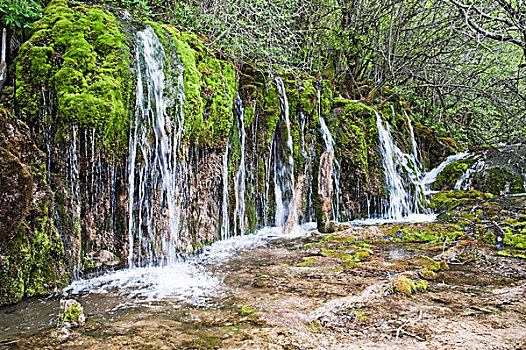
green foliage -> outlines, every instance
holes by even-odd
[[[42,16],[42,8],[39,3],[32,0],[2,0],[0,3],[0,15],[1,15],[3,24],[12,30],[24,28],[31,28],[33,22],[41,18]]]

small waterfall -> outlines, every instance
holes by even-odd
[[[408,113],[404,110],[404,114],[407,120],[409,129],[410,130],[411,140],[412,150],[413,156],[416,161],[418,161],[417,148],[416,139],[415,141],[414,131],[411,119]],[[393,112],[394,114],[394,109],[392,105],[391,104],[391,108],[393,108]]]
[[[71,133],[70,146],[66,152],[66,161],[67,165],[66,182],[68,188],[70,203],[73,214],[72,221],[73,227],[69,227],[66,229],[72,229],[76,232],[71,241],[72,246],[69,247],[71,253],[76,254],[80,253],[81,240],[81,207],[82,209],[80,180],[81,172],[79,158],[79,150],[78,146],[80,145],[78,127],[77,125],[73,125]],[[73,275],[74,279],[79,278],[80,261],[78,260],[78,256],[72,256],[71,258],[75,261],[73,269]]]
[[[234,232],[240,232],[241,235],[245,233],[245,200],[246,178],[245,148],[246,139],[246,135],[244,121],[244,111],[242,102],[238,93],[237,95],[235,105],[237,117],[237,125],[240,138],[241,158],[239,167],[234,184],[236,202],[236,206],[234,218]]]
[[[379,135],[380,151],[386,184],[386,189],[389,194],[389,202],[386,206],[384,217],[390,220],[398,220],[413,214],[418,214],[421,206],[424,199],[422,186],[419,181],[419,172],[416,159],[412,155],[408,155],[403,152],[395,145],[391,135],[390,127],[388,123],[384,126],[382,119],[379,112],[375,110],[377,122],[377,127]],[[414,195],[412,197],[410,189],[413,190]],[[409,179],[405,180],[402,173]]]
[[[312,222],[314,218],[313,189],[312,188],[313,184],[313,180],[312,163],[315,156],[314,138],[312,138],[310,146],[306,143],[306,130],[307,118],[301,111],[298,115],[301,133],[301,153],[305,161],[303,173],[305,182],[306,197],[307,205],[304,209],[303,217],[305,222]]]
[[[466,158],[470,153],[466,151],[448,157],[440,164],[436,167],[428,172],[422,177],[421,184],[424,189],[426,195],[432,193],[431,188],[430,190],[431,185],[435,182],[438,176],[444,169],[448,165],[456,161]]]
[[[223,187],[222,194],[222,216],[221,235],[221,239],[225,239],[230,237],[230,233],[228,209],[228,195],[229,191],[228,170],[228,155],[229,145],[228,142],[222,160],[223,169],[222,174]]]
[[[136,113],[132,128],[129,147],[130,151],[128,163],[129,179],[129,243],[128,262],[129,266],[152,265],[160,262],[173,263],[177,258],[177,247],[181,223],[180,196],[186,182],[187,166],[183,155],[179,157],[181,138],[184,128],[183,108],[184,104],[183,70],[182,66],[174,67],[173,71],[168,70],[169,76],[176,77],[177,81],[172,85],[165,75],[166,66],[165,62],[166,54],[157,36],[151,27],[147,27],[145,30],[137,33],[138,46],[136,54],[137,68]],[[175,107],[176,111],[175,122],[167,113],[167,107]]]
[[[291,134],[291,127],[289,113],[289,106],[285,88],[282,80],[280,77],[276,77],[276,83],[280,98],[280,104],[281,116],[284,118],[287,130],[287,146],[289,151],[288,158],[288,164],[279,164],[278,148],[274,146],[274,151],[276,154],[274,165],[274,191],[276,206],[275,221],[275,225],[279,227],[284,226],[288,213],[288,201],[286,198],[287,194],[290,199],[295,186],[294,171],[294,163],[293,142]]]
[[[479,157],[475,163],[471,165],[457,181],[455,184],[454,189],[457,190],[468,190],[471,188],[472,178],[472,174],[479,172],[480,172],[484,169],[486,165],[483,159],[483,157]]]

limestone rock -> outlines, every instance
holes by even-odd
[[[291,202],[291,206],[289,214],[282,233],[286,234],[290,233],[295,225],[297,224],[299,215],[300,215],[301,204],[303,196],[304,187],[305,183],[305,177],[302,173],[298,177],[294,190],[293,197]]]
[[[0,236],[6,238],[12,238],[13,232],[21,221],[26,216],[29,211],[29,206],[33,197],[33,178],[26,166],[22,164],[18,158],[6,149],[0,147],[0,172],[2,175],[0,178]]]
[[[332,231],[330,226],[331,208],[331,200],[333,193],[333,182],[332,178],[333,172],[333,167],[334,153],[330,152],[326,152],[322,154],[320,161],[318,175],[318,192],[320,203],[321,217],[317,218],[322,221],[318,223],[318,230],[321,232],[328,232]]]

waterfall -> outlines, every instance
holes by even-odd
[[[73,214],[72,223],[73,221],[73,227],[68,228],[75,231],[74,239],[72,241],[75,247],[69,247],[76,255],[80,249],[81,221],[81,210],[82,206],[81,199],[80,174],[79,153],[78,144],[80,144],[79,140],[78,125],[73,125],[69,148],[66,153],[66,158],[68,170],[66,174],[66,182],[68,183],[69,189],[70,203]],[[72,257],[75,262],[73,269],[73,276],[75,279],[79,277],[80,261],[78,261],[78,256]]]
[[[228,170],[228,155],[229,145],[228,142],[224,154],[222,158],[222,164],[223,168],[222,175],[223,186],[222,197],[222,216],[221,235],[221,239],[225,239],[229,237],[230,233],[228,209],[228,195],[229,191]]]
[[[391,133],[389,124],[387,122],[385,128],[379,112],[375,110],[380,147],[379,148],[386,183],[384,184],[389,195],[389,202],[383,217],[390,220],[398,220],[413,214],[418,214],[421,206],[424,199],[422,187],[419,180],[419,172],[416,159],[411,155],[406,154],[399,149],[394,143]],[[411,188],[413,191],[413,197],[411,194]]]
[[[144,30],[137,33],[138,45],[136,55],[137,67],[136,112],[132,127],[129,148],[130,152],[128,161],[129,181],[129,241],[128,262],[129,266],[138,266],[146,264],[156,264],[162,261],[168,263],[176,261],[181,222],[181,196],[187,174],[187,168],[184,157],[179,155],[184,124],[183,108],[184,104],[183,66],[171,67],[165,76],[167,68],[165,51],[157,36],[150,26]],[[176,107],[176,121],[172,119],[167,113],[168,107]],[[174,85],[168,77],[177,77]]]
[[[448,157],[440,164],[436,167],[428,172],[422,177],[421,184],[425,191],[426,195],[433,192],[430,188],[432,184],[436,181],[437,176],[442,172],[447,165],[456,161],[466,158],[470,153],[466,151]]]
[[[455,184],[454,189],[457,190],[469,190],[471,186],[472,180],[472,174],[479,172],[480,172],[486,167],[483,157],[479,157],[475,163],[468,167],[468,168],[457,181]]]
[[[303,214],[304,216],[304,221],[309,222],[314,221],[314,214],[313,191],[312,187],[313,185],[313,180],[312,163],[315,156],[314,138],[312,138],[310,146],[306,142],[306,127],[307,119],[301,111],[298,115],[301,133],[301,153],[305,161],[305,164],[303,172],[304,178],[306,182],[304,186],[305,186],[306,193],[305,198],[306,196],[307,205]]]
[[[415,139],[413,126],[409,115],[404,109],[404,114],[407,120],[409,129],[410,131],[411,140],[412,150],[413,156],[416,161],[418,161],[417,148],[416,140]],[[392,105],[391,106],[392,109],[394,114],[394,109]]]
[[[238,130],[240,137],[241,156],[240,163],[234,184],[235,190],[236,206],[234,218],[234,232],[238,232],[238,228],[241,235],[245,233],[245,200],[246,178],[245,148],[246,139],[246,135],[244,121],[244,111],[242,102],[239,94],[237,94],[235,104]],[[236,225],[239,220],[239,227]]]
[[[284,118],[287,130],[287,145],[289,153],[288,156],[288,164],[278,164],[279,160],[277,153],[280,150],[275,146],[274,151],[276,154],[274,165],[274,191],[276,206],[275,221],[275,225],[280,227],[284,226],[288,213],[288,204],[284,197],[285,197],[286,193],[291,197],[295,186],[294,171],[294,163],[293,142],[291,134],[291,127],[289,113],[289,105],[284,85],[282,80],[279,76],[275,79],[279,94],[281,115]]]

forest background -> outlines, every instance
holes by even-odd
[[[522,0],[211,0],[101,0],[94,2],[116,11],[126,10],[135,17],[168,23],[180,28],[198,33],[210,50],[218,51],[238,64],[250,64],[265,71],[300,70],[333,80],[342,95],[348,98],[363,86],[378,88],[388,87],[392,93],[402,93],[420,122],[433,128],[441,134],[453,137],[464,146],[511,144],[526,141],[526,2]],[[1,24],[11,32],[11,50],[31,35],[31,24],[41,17],[48,0],[2,0],[0,4]]]

